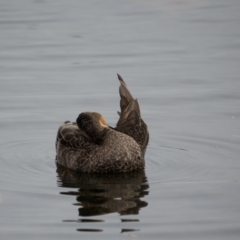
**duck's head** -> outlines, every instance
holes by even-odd
[[[107,131],[109,128],[106,120],[100,113],[94,112],[84,112],[80,114],[76,120],[76,122],[79,128],[97,144],[99,144],[103,141]]]

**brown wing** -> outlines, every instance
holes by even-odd
[[[67,168],[74,169],[84,169],[85,166],[96,147],[96,146],[88,136],[82,131],[78,127],[75,123],[66,122],[60,126],[58,130],[56,141],[56,159],[57,163]]]
[[[133,98],[133,97],[128,89],[126,84],[122,78],[119,74],[117,74],[120,82],[119,92],[120,96],[120,104],[121,112],[118,112],[118,113],[120,117],[117,123],[115,130],[126,134],[132,137],[140,146],[142,150],[143,154],[145,154],[146,147],[148,143],[149,139],[149,134],[147,126],[143,120],[142,121],[138,100]]]
[[[91,144],[91,140],[90,139],[85,133],[81,131],[75,123],[65,123],[59,127],[56,140],[56,146],[58,142],[59,143],[60,143],[66,147],[76,149],[82,148],[83,144],[86,146],[87,144]]]

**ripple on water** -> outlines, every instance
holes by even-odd
[[[164,141],[160,141],[152,138],[148,147],[146,159],[146,167],[149,184],[164,183],[193,183],[210,182],[214,181],[215,182],[228,181],[233,178],[231,176],[222,175],[226,167],[229,163],[230,165],[229,158],[234,150],[235,153],[240,153],[237,142],[234,141],[230,142],[223,139],[216,139],[204,137],[182,136],[172,136],[165,135],[163,137]],[[226,159],[228,159],[228,163],[226,163]]]
[[[26,186],[30,186],[34,187],[38,185],[44,186],[51,179],[55,178],[55,164],[53,159],[54,153],[54,143],[51,139],[47,139],[48,135],[44,132],[37,135],[37,138],[35,138],[30,134],[24,133],[24,136],[15,132],[15,134],[2,136],[2,141],[0,142],[1,156],[1,164],[2,168],[1,181],[5,183],[3,186],[8,189],[8,183],[18,183],[13,186],[11,184],[11,189],[12,191],[14,186],[19,191],[19,185]]]

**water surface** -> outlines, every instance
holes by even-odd
[[[99,239],[240,239],[240,174],[240,121],[240,27],[240,4],[238,0],[222,1],[155,1],[151,0],[119,1],[59,1],[1,0],[0,8],[0,170],[0,238],[5,239],[91,239],[95,237]],[[79,113],[86,110],[101,112],[113,127],[117,121],[119,107],[118,81],[115,73],[120,73],[127,83],[134,96],[138,98],[142,109],[142,116],[149,126],[150,140],[146,155],[146,168],[143,172],[109,175],[76,174],[56,166],[54,144],[57,128],[65,120],[75,120]]]

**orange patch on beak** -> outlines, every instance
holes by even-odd
[[[99,119],[99,121],[100,125],[104,127],[108,127],[108,124],[106,120],[100,113],[95,112],[91,113],[97,118]]]
[[[104,127],[108,127],[108,125],[106,120],[102,115],[99,120],[101,125]]]

